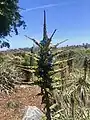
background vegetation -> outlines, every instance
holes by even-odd
[[[89,95],[90,91],[89,87],[90,81],[89,77],[90,77],[90,67],[89,63],[90,55],[90,50],[89,48],[79,47],[80,48],[74,47],[64,47],[62,48],[55,48],[53,51],[54,54],[58,52],[60,53],[55,57],[54,61],[56,65],[55,64],[54,69],[61,69],[64,67],[69,66],[69,69],[68,67],[63,71],[55,72],[57,73],[52,76],[53,81],[52,84],[54,88],[53,92],[53,97],[50,97],[50,99],[51,119],[74,120],[72,119],[79,120],[89,120],[90,118],[89,114],[90,112],[89,105],[90,107],[90,99]],[[29,77],[27,82],[26,78],[27,79],[26,75],[26,71],[28,71],[31,73],[34,73],[31,71],[29,71],[30,70],[32,65],[35,66],[37,65],[35,61],[38,59],[33,59],[33,62],[30,66],[30,60],[32,57],[32,55],[30,51],[26,51],[23,49],[18,49],[20,50],[15,50],[3,52],[0,52],[0,59],[1,79],[0,86],[1,90],[4,90],[7,94],[11,89],[12,91],[15,89],[13,89],[16,84],[26,84],[31,85],[35,84],[38,85],[37,83],[38,77],[35,76],[35,73],[32,80],[32,74]],[[73,58],[71,65],[69,64],[67,60],[71,58]],[[24,66],[25,71],[24,71],[22,66]],[[26,67],[28,67],[28,70],[26,69],[25,68]],[[71,53],[71,56],[69,56],[70,54],[68,53]],[[51,99],[54,98],[54,101]]]

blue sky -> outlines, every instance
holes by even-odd
[[[42,39],[43,23],[43,11],[46,10],[47,22],[47,27],[48,35],[50,36],[54,29],[57,29],[57,31],[53,38],[53,43],[56,43],[63,40],[68,38],[69,40],[66,42],[62,44],[64,45],[79,44],[86,43],[86,42],[90,43],[90,0],[20,0],[19,6],[22,8],[27,9],[20,12],[27,25],[27,28],[24,30],[20,28],[19,31],[19,35],[17,36],[13,35],[13,38],[7,37],[10,41],[11,45],[11,48],[16,48],[31,47],[33,43],[33,42],[24,37],[24,35],[40,40]]]

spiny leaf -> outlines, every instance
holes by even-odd
[[[23,69],[27,68],[26,69],[36,70],[37,68],[37,66],[29,66],[17,65],[16,63],[16,66],[21,68]]]
[[[59,45],[67,41],[69,39],[66,39],[60,42],[53,46],[55,47],[52,48],[55,48]]]
[[[26,35],[24,36],[31,40],[37,45],[40,47],[42,46],[35,40],[36,39],[31,38]]]
[[[75,58],[70,58],[70,59],[59,61],[55,62],[54,65],[54,66],[57,65],[61,65],[59,64],[64,63],[70,60],[73,60]]]
[[[64,68],[56,70],[49,72],[50,75],[53,75],[59,72],[63,71],[67,68],[69,67],[64,67]]]

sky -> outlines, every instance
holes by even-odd
[[[19,6],[25,10],[23,10],[20,11],[21,15],[22,15],[24,20],[25,20],[27,26],[25,30],[24,31],[21,27],[19,30],[19,34],[18,36],[14,35],[12,35],[12,38],[8,37],[6,38],[10,40],[11,49],[14,48],[18,48],[31,47],[33,44],[33,42],[26,38],[24,35],[34,38],[39,41],[42,40],[43,30],[43,11],[46,10],[47,26],[48,37],[49,36],[50,36],[55,28],[57,31],[52,40],[53,45],[54,44],[61,41],[65,39],[67,39],[69,40],[61,45],[69,45],[86,43],[90,43],[90,0],[19,0]]]

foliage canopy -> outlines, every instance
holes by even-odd
[[[18,32],[17,28],[21,26],[23,26],[25,29],[25,25],[26,26],[24,21],[22,20],[22,16],[20,14],[18,3],[20,1],[16,0],[0,0],[0,38],[2,38],[8,35],[10,35],[11,32],[15,32],[17,36]]]

